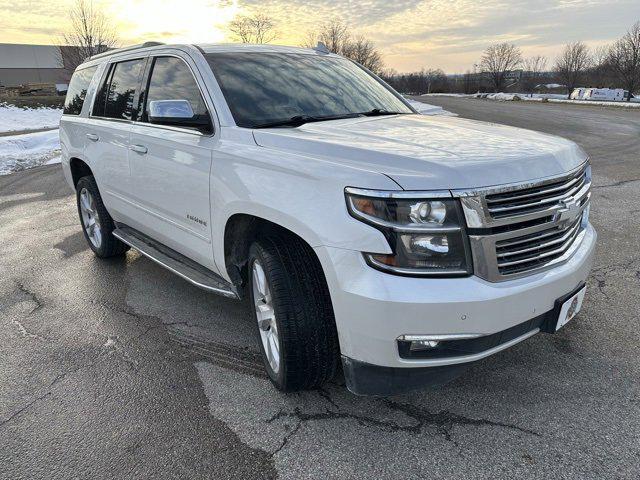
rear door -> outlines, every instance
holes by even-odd
[[[132,127],[129,156],[131,168],[131,194],[136,207],[136,217],[132,226],[188,257],[215,271],[211,241],[209,179],[212,162],[212,147],[217,140],[213,132],[189,128],[149,123],[149,105],[151,101],[188,100],[195,115],[211,117],[197,71],[188,56],[175,54],[151,57],[139,121]]]
[[[60,137],[62,152],[62,160],[66,167],[64,170],[70,185],[72,181],[70,174],[69,163],[71,158],[79,158],[84,159],[85,145],[86,139],[85,135],[87,110],[84,106],[85,103],[90,104],[89,100],[92,96],[95,89],[93,79],[98,69],[98,65],[88,67],[79,69],[74,72],[69,85],[65,101],[63,113],[60,122]],[[82,111],[86,112],[81,117]]]
[[[147,58],[138,58],[129,60],[115,61],[106,68],[99,89],[96,94],[90,117],[87,121],[85,131],[86,141],[85,156],[90,160],[92,169],[97,179],[101,195],[110,213],[117,221],[126,222],[132,213],[132,202],[129,194],[131,186],[128,152],[130,132],[133,118],[137,114],[135,105],[139,94],[142,77]]]

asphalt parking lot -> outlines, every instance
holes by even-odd
[[[263,374],[247,305],[202,292],[132,251],[123,260],[96,260],[84,243],[73,198],[57,165],[0,177],[0,479],[103,478],[264,478],[487,479],[506,478],[637,479],[640,475],[640,205],[640,113],[594,107],[430,97],[428,101],[466,117],[535,129],[574,139],[591,155],[594,175],[592,220],[600,235],[595,267],[588,285],[588,297],[580,315],[556,335],[540,335],[475,365],[461,378],[443,388],[385,399],[355,397],[338,384],[329,384],[324,390],[285,396],[275,391]]]

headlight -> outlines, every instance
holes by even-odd
[[[432,198],[424,198],[408,192],[395,192],[363,190],[349,187],[345,190],[348,209],[353,217],[371,225],[383,232],[388,241],[393,253],[387,254],[365,253],[365,258],[370,265],[378,269],[398,274],[424,276],[466,276],[472,273],[471,260],[459,203],[445,194]]]

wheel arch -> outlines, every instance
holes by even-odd
[[[93,172],[88,164],[83,160],[77,157],[72,157],[69,161],[69,166],[72,180],[74,188],[76,187],[78,182],[81,178],[86,176],[93,175]]]
[[[283,235],[292,236],[307,244],[313,252],[313,241],[291,229],[264,217],[246,213],[236,213],[228,217],[224,229],[222,249],[224,265],[220,270],[225,270],[231,280],[235,285],[242,286],[246,285],[248,276],[247,264],[249,256],[249,250],[252,243],[262,235],[269,233],[278,233]],[[322,264],[316,254],[316,260],[322,269]]]

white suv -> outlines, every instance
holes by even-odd
[[[64,175],[77,194],[79,214],[89,246],[99,258],[123,254],[130,246],[196,285],[213,292],[252,303],[266,371],[277,388],[286,391],[313,388],[332,378],[342,366],[348,389],[358,394],[383,395],[450,381],[472,362],[499,352],[541,331],[554,333],[580,310],[597,237],[588,221],[591,172],[586,154],[571,141],[525,130],[457,118],[420,116],[398,93],[360,65],[322,49],[235,45],[166,45],[151,43],[97,55],[78,67],[70,83],[60,130]]]

